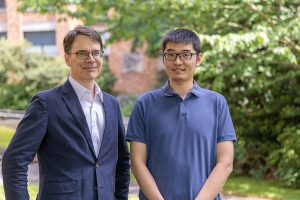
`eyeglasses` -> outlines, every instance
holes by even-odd
[[[90,55],[92,55],[94,59],[100,59],[103,55],[104,52],[101,50],[96,50],[89,52],[90,51],[80,50],[76,52],[69,52],[69,54],[77,54],[75,55],[79,58],[78,59],[84,60],[88,58],[90,53],[92,54]]]
[[[179,56],[180,60],[189,60],[191,59],[193,55],[197,55],[199,53],[164,53],[162,54],[165,59],[170,61],[174,61],[178,58],[176,57]]]

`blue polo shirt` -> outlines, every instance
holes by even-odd
[[[223,96],[215,92],[201,88],[194,81],[194,86],[184,100],[170,88],[168,82],[163,88],[148,92],[138,98],[135,103],[129,122],[126,138],[129,141],[136,141],[146,144],[147,152],[147,167],[153,176],[160,191],[165,200],[194,200],[197,195],[216,164],[216,144],[223,141],[235,141],[236,137],[233,125],[226,100]],[[140,199],[146,199],[141,190],[139,194]],[[216,200],[220,200],[220,195],[218,195]]]

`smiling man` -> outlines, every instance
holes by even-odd
[[[223,96],[215,92],[201,88],[193,79],[196,67],[201,63],[202,57],[200,50],[200,41],[198,37],[191,29],[177,29],[168,33],[162,42],[163,61],[169,80],[163,88],[148,92],[137,99],[130,118],[126,138],[131,144],[131,156],[132,170],[140,186],[141,190],[139,195],[140,199],[191,200],[220,200],[219,193],[232,170],[234,150],[233,143],[236,139],[235,133],[226,100]]]
[[[128,199],[129,175],[129,155],[125,138],[124,128],[118,103],[115,98],[101,90],[95,80],[101,72],[103,61],[103,46],[101,36],[93,28],[79,26],[67,34],[64,39],[65,62],[70,68],[70,75],[67,81],[62,85],[50,90],[40,92],[34,96],[9,145],[3,155],[2,170],[5,195],[7,200],[24,200],[29,199],[27,187],[27,172],[28,166],[37,154],[39,165],[39,185],[38,200],[91,200]]]

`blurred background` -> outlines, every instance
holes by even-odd
[[[195,79],[201,87],[211,89],[223,94],[228,102],[238,138],[235,148],[234,172],[224,187],[224,194],[234,194],[240,196],[261,197],[272,199],[300,199],[300,4],[299,0],[127,0],[25,0],[0,0],[0,153],[4,151],[12,136],[19,120],[35,92],[54,87],[64,82],[68,74],[68,67],[64,64],[62,40],[67,32],[79,25],[93,26],[102,36],[105,43],[104,68],[97,82],[103,90],[113,94],[119,99],[125,120],[130,114],[132,106],[137,96],[146,91],[162,86],[167,80],[160,54],[161,38],[170,30],[181,27],[193,29],[199,34],[203,55],[203,60],[195,75]],[[35,196],[37,189],[36,181],[28,185]],[[0,182],[0,198],[4,199],[2,182]]]

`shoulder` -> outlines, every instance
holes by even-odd
[[[202,97],[206,99],[211,100],[215,102],[225,102],[226,104],[226,100],[225,97],[221,94],[219,93],[208,89],[200,88],[201,96]]]
[[[153,90],[152,90],[144,93],[137,98],[137,102],[144,103],[152,103],[154,101],[158,100],[163,97],[163,93],[162,88],[157,89]]]
[[[51,89],[41,91],[37,93],[33,96],[33,99],[36,99],[37,98],[45,101],[50,100],[54,98],[58,98],[56,97],[60,96],[62,89],[63,85],[60,85],[56,87]]]
[[[114,103],[117,103],[118,105],[118,101],[117,98],[110,94],[106,92],[102,92],[103,94],[103,98],[105,98],[105,99]]]
[[[119,100],[118,102],[117,98],[110,94],[106,92],[102,92],[103,94],[103,100],[105,105],[110,107],[117,108],[115,109],[119,110]]]

